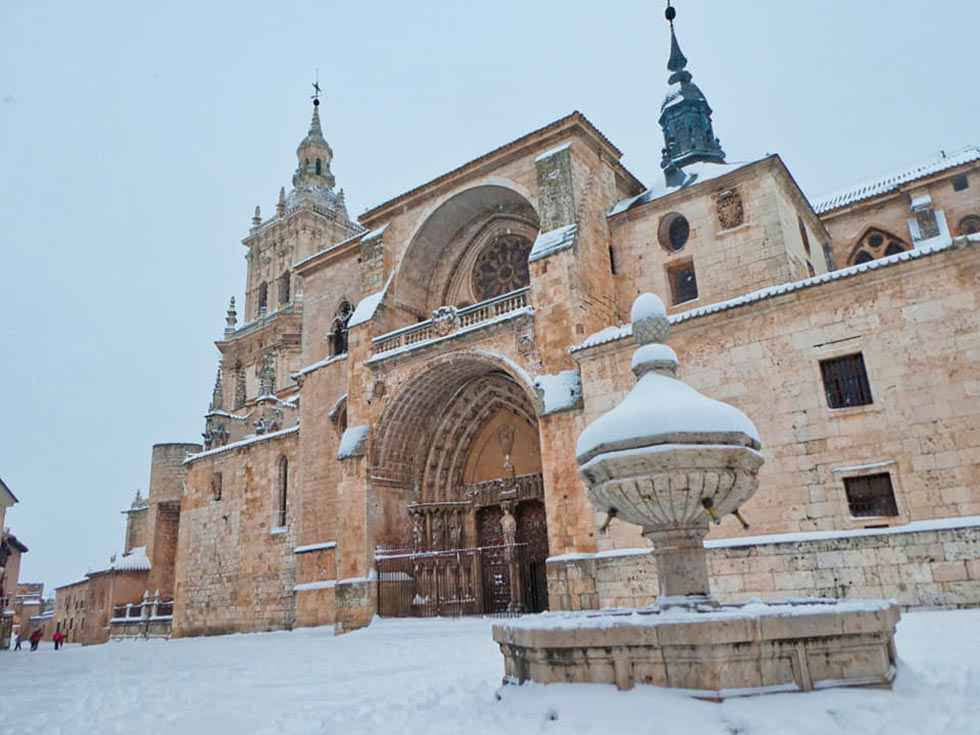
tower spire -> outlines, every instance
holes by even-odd
[[[665,15],[670,28],[670,52],[667,64],[669,91],[661,107],[659,122],[664,134],[661,166],[669,184],[676,185],[684,182],[683,167],[698,162],[725,163],[725,155],[718,140],[714,135],[711,116],[712,111],[703,93],[692,81],[692,74],[686,69],[688,61],[681,50],[675,33],[674,22],[677,12],[668,0]]]
[[[674,19],[676,16],[676,9],[672,6],[668,0],[665,15],[670,27],[671,43],[671,49],[667,67],[669,71],[674,72],[682,71],[686,66],[687,60],[680,48],[674,30]]]
[[[317,79],[313,84],[314,93],[311,97],[313,105],[313,111],[308,132],[297,149],[298,166],[293,178],[293,184],[296,189],[314,187],[332,189],[335,181],[330,169],[333,153],[323,134],[319,112],[321,89]]]

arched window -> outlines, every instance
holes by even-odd
[[[290,287],[291,283],[290,274],[287,270],[280,276],[278,281],[279,301],[280,306],[283,306],[289,303],[291,294],[290,293]]]
[[[267,283],[263,281],[260,284],[258,288],[258,316],[263,316],[266,314],[268,306],[268,288]]]
[[[222,497],[223,485],[222,472],[214,472],[211,479],[211,492],[213,500],[220,501]]]
[[[856,265],[903,252],[910,249],[909,245],[899,238],[883,230],[871,227],[865,232],[854,247],[849,261],[849,265]]]
[[[288,481],[288,459],[283,455],[279,460],[277,466],[277,487],[276,498],[275,527],[286,527],[287,509]]]
[[[530,282],[528,259],[532,245],[530,241],[518,234],[506,233],[495,237],[479,254],[473,267],[472,280],[474,294],[482,301],[528,286]]]
[[[315,161],[315,172],[317,175],[321,175],[322,171],[321,163],[321,159],[317,158]]]
[[[968,215],[960,220],[958,227],[958,231],[959,235],[967,235],[980,233],[980,216],[976,215]]]
[[[340,305],[329,336],[330,350],[331,355],[334,356],[346,353],[348,349],[348,323],[353,311],[352,307],[348,301],[342,300]]]

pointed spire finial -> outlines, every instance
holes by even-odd
[[[676,73],[684,70],[687,64],[687,60],[680,48],[675,34],[674,25],[674,20],[676,17],[676,9],[670,4],[670,0],[668,0],[665,12],[665,16],[670,26],[671,44],[670,54],[667,66],[668,70],[674,73],[671,78],[670,83],[681,80],[672,78],[677,75]]]
[[[262,222],[260,207],[258,204],[255,208],[254,213],[252,219],[252,229],[256,228],[260,226]]]
[[[312,97],[314,107],[318,107],[320,103],[319,98],[320,92],[321,94],[321,89],[318,83],[318,67],[315,72],[315,80],[313,84],[314,93]]]
[[[279,193],[276,208],[277,216],[282,218],[285,214],[286,210],[286,199],[285,188],[281,186]]]
[[[235,304],[235,297],[232,295],[226,314],[226,318],[225,337],[227,338],[235,333],[237,325],[237,314]]]

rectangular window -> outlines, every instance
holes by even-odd
[[[959,192],[967,189],[969,185],[968,179],[966,174],[961,174],[953,177],[952,182],[953,190]]]
[[[615,257],[614,250],[611,244],[608,249],[609,253],[610,271],[612,275],[617,275],[617,270]]]
[[[851,515],[855,517],[865,517],[898,516],[898,510],[889,473],[883,473],[844,479],[845,490]]]
[[[841,357],[821,361],[820,365],[828,406],[833,409],[872,404],[872,396],[862,354],[858,353]]]
[[[698,298],[698,290],[694,266],[692,261],[688,260],[669,267],[667,272],[671,292],[672,304],[675,305],[694,300]]]

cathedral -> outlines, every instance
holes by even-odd
[[[638,293],[654,292],[668,305],[683,380],[706,395],[735,405],[756,421],[766,457],[758,493],[739,517],[719,518],[709,537],[713,589],[724,600],[805,595],[891,597],[906,605],[980,605],[980,148],[968,148],[814,201],[802,191],[779,155],[731,161],[676,36],[671,15],[666,90],[660,113],[662,178],[644,184],[623,165],[621,151],[579,111],[571,113],[351,218],[331,170],[333,157],[315,99],[309,130],[298,146],[291,188],[281,189],[270,217],[256,209],[243,243],[247,266],[244,299],[228,307],[202,443],[155,446],[150,494],[128,511],[127,556],[136,550],[150,592],[172,605],[171,634],[183,636],[332,624],[342,632],[369,624],[373,616],[511,613],[648,604],[656,592],[656,565],[638,528],[593,510],[577,471],[574,446],[582,428],[619,402],[632,384],[630,306]]]

